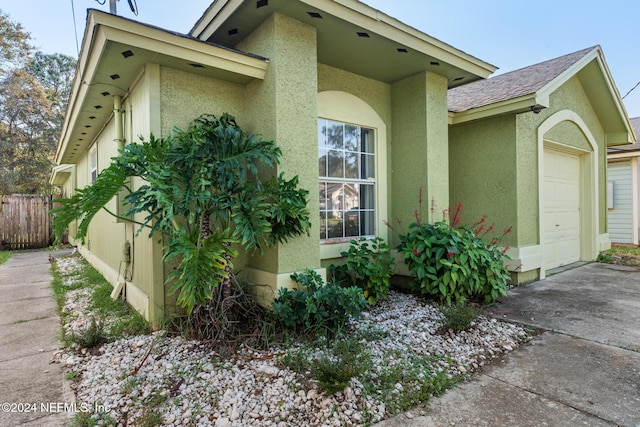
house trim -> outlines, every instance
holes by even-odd
[[[596,140],[584,121],[578,114],[570,110],[561,110],[550,116],[537,129],[538,149],[538,185],[539,227],[538,231],[539,247],[544,248],[544,232],[544,151],[546,147],[579,155],[581,163],[581,183],[580,187],[581,197],[580,207],[581,211],[581,260],[591,260],[595,259],[601,247],[606,246],[607,234],[604,238],[599,232],[599,215],[598,202],[599,198],[598,163],[598,146]],[[582,150],[545,139],[545,134],[563,121],[570,121],[578,126],[588,141],[591,147],[591,151]],[[544,258],[540,267],[540,279],[545,278]]]
[[[387,127],[383,120],[371,106],[361,99],[349,93],[331,90],[318,93],[318,117],[362,126],[375,129],[376,183],[376,235],[388,242],[388,230],[384,223],[388,216],[388,208],[387,149]],[[349,242],[344,243],[320,244],[320,256],[322,260],[326,259],[341,258],[341,252],[348,251]]]

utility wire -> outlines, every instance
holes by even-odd
[[[632,88],[623,96],[622,97],[621,99],[624,99],[626,97],[634,90],[639,86],[640,86],[640,81]]]
[[[78,58],[80,53],[79,49],[79,45],[77,28],[75,10],[74,4],[74,0],[71,0],[71,4],[72,14],[74,29],[75,40],[76,46],[77,54]]]

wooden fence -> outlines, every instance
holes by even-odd
[[[0,249],[9,249],[13,250],[48,247],[51,242],[51,217],[48,211],[52,208],[53,196],[37,195],[11,195],[2,197],[0,208]]]

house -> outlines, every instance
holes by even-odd
[[[350,239],[360,236],[379,236],[397,245],[398,237],[389,232],[383,221],[393,218],[411,223],[421,189],[425,200],[434,201],[433,212],[441,212],[453,202],[464,201],[467,213],[495,213],[490,207],[500,203],[510,214],[497,213],[495,220],[514,227],[514,259],[542,277],[545,267],[530,261],[527,250],[540,243],[537,237],[537,189],[527,190],[527,185],[536,186],[537,133],[544,137],[587,134],[581,142],[570,142],[590,166],[584,176],[590,204],[597,207],[606,190],[598,185],[604,177],[604,146],[629,142],[631,131],[599,48],[591,49],[562,76],[572,75],[514,103],[499,99],[497,108],[470,104],[463,108],[449,106],[457,86],[483,82],[496,68],[355,0],[231,0],[214,2],[186,36],[94,10],[90,11],[75,80],[57,153],[52,181],[68,195],[90,183],[124,144],[137,141],[140,136],[167,136],[175,126],[183,128],[202,113],[231,113],[245,130],[275,140],[284,153],[277,172],[299,176],[300,187],[310,190],[310,210],[319,213],[310,234],[259,254],[245,254],[239,263],[250,282],[268,285],[263,296],[270,299],[280,287],[291,286],[290,274],[310,267],[322,273],[347,247]],[[163,284],[172,267],[162,262],[162,244],[136,232],[137,226],[101,212],[93,219],[86,242],[78,250],[115,286],[124,287],[127,300],[150,320],[159,321],[174,301]],[[525,140],[511,140],[512,147],[493,160],[482,156],[485,166],[464,157],[477,151],[466,131],[481,128],[484,139],[473,138],[477,145],[487,143],[488,135],[510,130],[512,136],[517,130],[531,132],[532,144],[524,152]],[[586,215],[583,238],[594,244],[579,256],[593,260],[598,249],[607,245],[606,214],[596,207]],[[587,102],[568,111],[561,105],[567,92],[573,103]],[[494,176],[492,160],[502,181],[485,185],[486,179]],[[108,206],[114,213],[120,209],[117,198]],[[545,107],[539,115],[530,108]],[[479,201],[490,206],[470,207]],[[564,123],[579,123],[577,130]],[[509,209],[512,202],[518,210],[515,214]],[[483,191],[484,198],[469,194]]]
[[[610,239],[613,243],[632,244],[636,245],[640,243],[639,239],[640,227],[639,223],[640,201],[639,193],[640,189],[640,165],[638,161],[640,154],[640,141],[630,146],[613,147],[608,149],[608,223]],[[630,119],[636,135],[640,135],[640,117]]]
[[[486,215],[495,221],[498,229],[513,227],[513,233],[503,241],[511,248],[509,252],[516,282],[525,282],[545,277],[547,271],[571,263],[596,259],[599,252],[610,247],[607,225],[607,190],[606,155],[608,147],[627,144],[634,140],[633,130],[600,48],[596,46],[491,78],[449,90],[450,129],[449,134],[450,200],[464,203],[467,220]]]

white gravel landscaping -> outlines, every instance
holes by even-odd
[[[107,425],[106,420],[114,421],[117,426],[143,425],[154,416],[165,426],[358,426],[371,424],[392,416],[382,397],[367,390],[358,379],[353,378],[349,387],[330,397],[309,377],[286,368],[282,361],[284,354],[292,349],[274,348],[264,352],[245,349],[233,358],[220,358],[212,348],[158,331],[146,336],[136,336],[103,345],[96,351],[74,351],[67,349],[57,352],[55,360],[64,365],[66,371],[77,376],[74,386],[77,402],[106,409],[108,418],[96,413],[100,425]],[[371,357],[374,375],[397,364],[407,364],[411,358],[427,358],[432,361],[433,370],[449,377],[469,374],[528,339],[528,333],[522,327],[480,316],[466,332],[442,331],[443,317],[437,308],[412,295],[391,292],[388,298],[350,323],[348,330],[360,340]],[[71,291],[64,307],[69,322],[62,326],[68,331],[79,331],[87,325],[86,305],[88,298],[79,291]],[[57,266],[66,275],[79,265],[76,257],[58,259]],[[321,341],[308,357],[316,357],[325,351]],[[397,383],[394,392],[401,393],[406,384]]]

